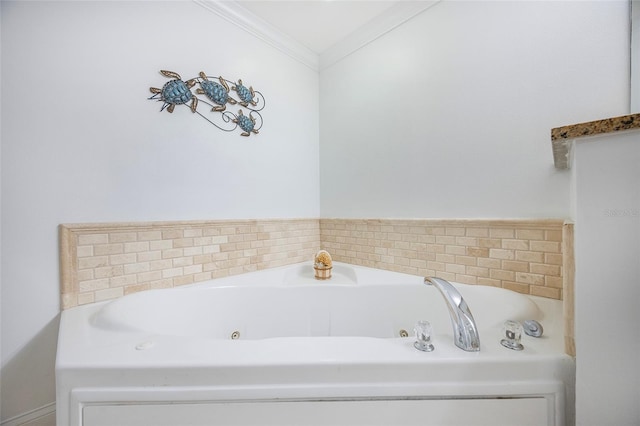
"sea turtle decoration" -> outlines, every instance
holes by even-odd
[[[250,104],[254,106],[257,104],[255,100],[254,101],[255,93],[251,86],[248,88],[244,86],[241,79],[240,79],[236,85],[232,87],[232,90],[236,91],[241,101],[239,102],[242,106],[246,107]]]
[[[240,135],[248,137],[252,133],[258,134],[259,132],[254,128],[256,122],[255,118],[250,113],[248,117],[243,114],[242,110],[239,110],[237,117],[232,121],[238,125],[244,132]]]
[[[185,82],[181,78],[179,74],[171,71],[161,70],[160,73],[165,76],[173,79],[163,85],[162,90],[151,86],[150,91],[155,94],[150,99],[156,98],[157,95],[160,95],[160,100],[164,102],[164,104],[161,110],[167,109],[168,113],[173,113],[175,106],[188,103],[190,101],[192,102],[190,107],[191,111],[195,113],[197,108],[198,100],[192,93],[190,89],[196,84],[197,79],[191,79]]]
[[[223,112],[226,108],[226,103],[235,104],[238,102],[229,96],[229,87],[225,80],[221,77],[219,77],[220,83],[208,80],[208,79],[205,73],[201,71],[199,75],[201,79],[200,84],[201,88],[197,89],[196,93],[200,94],[204,94],[217,105],[212,108],[212,111]]]
[[[229,132],[239,127],[242,131],[241,135],[246,137],[252,134],[258,134],[263,122],[260,112],[265,107],[265,100],[260,92],[244,85],[241,79],[234,80],[238,83],[219,77],[212,77],[201,70],[198,76],[184,81],[179,74],[173,71],[161,70],[160,73],[171,80],[165,83],[162,88],[150,87],[152,95],[149,99],[164,102],[161,111],[166,110],[171,114],[177,105],[188,105],[192,113],[196,113],[220,129]],[[237,115],[227,110],[227,104],[233,105],[238,104],[248,110],[248,114],[240,109]],[[221,113],[212,116],[203,114],[197,109],[203,102],[211,107],[210,113]],[[238,95],[236,99],[231,94],[232,90]],[[196,84],[200,85],[194,92],[192,89]],[[206,95],[199,99],[198,95]],[[233,127],[229,128],[230,123]]]

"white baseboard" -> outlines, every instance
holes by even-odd
[[[5,420],[0,423],[0,426],[16,426],[25,425],[29,423],[50,415],[55,414],[56,410],[56,406],[55,402],[53,402],[13,417],[9,419]]]

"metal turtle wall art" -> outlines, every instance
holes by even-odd
[[[242,110],[239,110],[238,114],[234,122],[244,131],[240,136],[250,136],[251,132],[256,134],[259,133],[257,129],[254,128],[256,122],[255,118],[250,113],[248,117],[243,114]]]
[[[241,79],[239,79],[237,84],[231,88],[236,91],[241,101],[239,102],[242,106],[246,107],[250,104],[254,106],[256,105],[256,101],[254,101],[255,92],[251,86],[248,88],[244,86]]]
[[[223,112],[226,108],[226,103],[235,104],[238,102],[229,96],[229,87],[226,81],[221,77],[219,77],[220,83],[208,80],[208,79],[205,73],[201,71],[199,75],[201,79],[200,84],[201,88],[197,89],[196,93],[200,94],[204,94],[217,105],[212,108],[212,111]]]
[[[148,100],[155,100],[163,103],[160,112],[166,109],[169,113],[173,113],[176,107],[182,105],[188,106],[191,112],[197,114],[221,130],[228,132],[238,129],[242,131],[239,135],[247,137],[253,134],[258,134],[264,122],[260,113],[265,106],[265,100],[262,94],[251,86],[245,86],[240,78],[234,81],[226,79],[221,76],[213,77],[202,71],[195,77],[185,80],[177,73],[172,71],[162,70],[160,72],[163,76],[171,79],[160,88],[150,87],[151,96]],[[246,111],[240,109],[236,115],[227,109],[227,105],[235,105],[240,104]],[[202,114],[198,108],[204,104],[212,108]],[[232,91],[236,94],[238,98],[232,97]],[[193,89],[196,84],[200,87]]]
[[[191,101],[191,111],[196,112],[198,100],[193,94],[190,89],[196,84],[196,79],[191,79],[187,81],[183,81],[179,74],[171,71],[161,70],[160,73],[169,78],[173,78],[169,82],[165,83],[161,90],[151,86],[150,91],[155,94],[150,99],[156,98],[159,94],[160,99],[164,104],[161,111],[166,108],[169,113],[173,113],[175,106],[185,104]]]

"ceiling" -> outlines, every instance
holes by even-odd
[[[335,63],[436,4],[442,0],[234,0],[191,0],[239,27],[304,64],[315,70],[321,70]]]
[[[301,44],[319,55],[373,19],[384,13],[399,1],[363,0],[281,0],[277,1],[269,0],[257,1],[239,0],[238,4],[252,13],[275,27]]]

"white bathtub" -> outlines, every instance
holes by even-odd
[[[464,352],[453,344],[452,326],[444,300],[434,287],[426,286],[421,277],[335,263],[331,281],[315,281],[311,263],[307,263],[220,279],[182,288],[142,292],[110,302],[73,308],[62,313],[57,358],[57,412],[59,425],[383,425],[539,425],[560,425],[572,423],[574,361],[563,353],[561,302],[531,297],[496,288],[456,284],[475,316],[481,340],[481,352]],[[543,338],[523,337],[524,351],[515,352],[500,345],[502,323],[506,320],[536,319],[546,327]],[[433,326],[435,351],[426,353],[414,349],[413,327],[418,320],[429,320]]]

